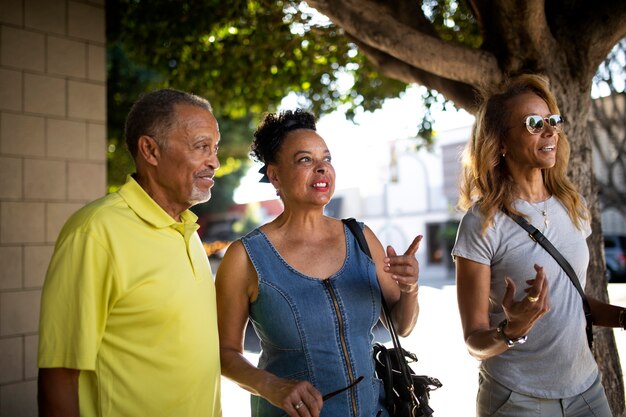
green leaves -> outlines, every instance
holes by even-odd
[[[291,1],[229,1],[227,7],[221,2],[212,0],[196,1],[174,1],[118,0],[106,5],[112,10],[110,18],[116,18],[119,23],[116,33],[111,33],[109,39],[118,42],[131,59],[156,71],[161,79],[159,85],[189,90],[206,97],[212,102],[217,112],[235,118],[251,113],[256,115],[275,110],[285,96],[290,93],[296,93],[304,99],[310,109],[318,114],[329,112],[346,103],[356,107],[365,101],[367,109],[378,108],[384,98],[397,96],[406,86],[402,83],[383,79],[369,66],[339,29],[302,3]],[[356,89],[346,88],[346,80],[354,75]],[[364,77],[359,71],[367,67],[368,74]]]
[[[222,139],[220,146],[223,169],[208,210],[220,209],[219,199],[224,198],[227,203],[248,163],[248,152],[253,130],[264,112],[276,110],[286,95],[297,94],[299,105],[319,115],[341,108],[348,119],[352,119],[359,108],[369,112],[378,109],[386,98],[400,96],[407,84],[381,76],[344,33],[327,19],[299,1],[239,0],[107,0],[107,31],[109,62],[108,96],[109,126],[109,185],[114,188],[122,184],[127,174],[133,171],[133,165],[123,143],[123,128],[125,117],[133,101],[143,92],[162,87],[170,87],[192,92],[209,99],[220,124]],[[429,17],[440,30],[440,36],[460,42],[480,42],[470,28],[474,23],[462,3],[426,1],[425,7],[430,9]],[[432,122],[427,114],[419,130],[429,138]],[[434,93],[430,97],[433,103],[442,99]]]

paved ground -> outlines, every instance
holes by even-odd
[[[405,348],[417,354],[420,362],[412,365],[416,373],[434,376],[440,379],[445,386],[431,394],[431,405],[437,417],[474,417],[474,406],[477,387],[477,362],[467,353],[463,341],[456,300],[456,288],[452,275],[440,269],[422,270],[420,293],[420,303],[421,309],[418,323],[412,334],[401,342]],[[249,394],[223,377],[223,417],[242,417],[249,416]],[[609,284],[609,295],[612,302],[619,305],[626,305],[626,284]],[[616,329],[615,334],[621,358],[626,357],[626,332]],[[256,363],[258,355],[248,351],[247,356],[252,362]]]

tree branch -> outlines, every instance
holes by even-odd
[[[503,76],[495,57],[487,52],[455,45],[438,39],[400,23],[383,8],[377,6],[375,2],[363,0],[345,0],[341,1],[325,0],[308,0],[309,5],[314,7],[355,38],[372,47],[412,66],[440,77],[444,77],[472,85],[495,84],[499,83]]]
[[[597,2],[572,2],[576,5],[581,6],[573,12],[578,16],[584,16],[584,22],[586,26],[594,29],[588,31],[590,36],[589,43],[591,46],[588,51],[592,63],[597,67],[606,57],[615,44],[626,36],[626,2],[623,0],[604,0]],[[578,33],[578,28],[574,27],[571,33]],[[569,0],[563,0],[564,3]]]
[[[439,38],[437,32],[431,22],[425,16],[418,2],[411,0],[379,0],[379,4],[386,7],[390,15],[391,15],[400,22],[430,36],[437,38]]]
[[[436,90],[454,103],[457,108],[462,108],[472,114],[476,111],[478,103],[476,90],[467,84],[437,76],[417,68],[411,66],[389,55],[383,53],[367,45],[361,43],[355,39],[351,40],[357,44],[359,49],[372,63],[381,73],[388,77],[407,83],[415,83],[426,86],[427,88]]]
[[[516,2],[515,7],[523,9],[520,27],[526,29],[529,39],[533,45],[533,49],[541,53],[541,51],[552,51],[556,49],[557,44],[550,31],[546,17],[545,0],[523,0]]]

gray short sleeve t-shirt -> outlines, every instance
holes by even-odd
[[[565,272],[544,248],[532,240],[520,226],[502,212],[496,214],[493,224],[482,234],[481,214],[474,206],[464,216],[460,224],[455,245],[452,252],[453,257],[462,257],[491,267],[490,302],[489,313],[491,326],[495,327],[505,318],[501,304],[505,289],[505,276],[511,277],[516,286],[515,301],[525,296],[526,281],[535,277],[534,263],[544,267],[549,286],[550,311],[538,320],[530,332],[526,343],[515,346],[501,354],[481,362],[481,367],[493,378],[510,389],[523,394],[543,398],[564,398],[579,394],[591,386],[598,374],[597,366],[586,341],[585,322],[581,298]],[[589,225],[585,224],[582,230],[576,229],[563,205],[554,196],[545,203],[533,204],[521,200],[515,201],[515,208],[528,216],[528,220],[544,234],[570,263],[584,289],[589,255],[586,240],[590,233]],[[544,225],[544,217],[541,212],[545,209],[547,213],[548,225]],[[474,279],[470,276],[460,276],[456,279]]]

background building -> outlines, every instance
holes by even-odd
[[[420,263],[428,267],[453,268],[450,253],[455,239],[457,226],[462,214],[456,208],[459,195],[459,176],[461,172],[461,157],[465,144],[471,133],[471,125],[438,132],[432,150],[416,150],[417,139],[392,141],[388,155],[382,155],[377,159],[387,174],[388,182],[377,192],[361,198],[359,189],[339,190],[329,209],[335,217],[356,217],[370,226],[384,244],[392,244],[398,251],[406,248],[416,234],[421,233],[425,237],[418,255]],[[603,234],[626,235],[626,218],[623,210],[601,207]],[[607,167],[598,156],[599,152],[597,147],[594,151],[594,169],[598,180],[607,178]],[[597,142],[604,153],[618,152],[602,135],[601,131]],[[626,183],[622,182],[617,188],[626,193]],[[620,164],[615,169],[622,169]]]

